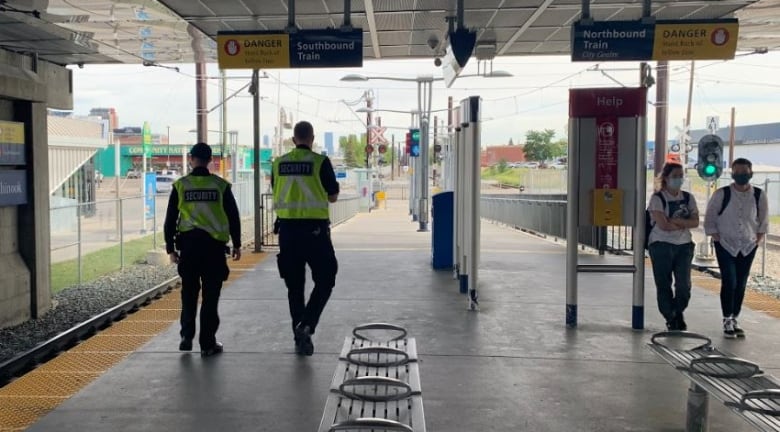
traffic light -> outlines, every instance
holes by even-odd
[[[412,146],[411,132],[407,132],[406,134],[405,143],[405,152],[403,152],[407,155],[411,153],[411,144]]]
[[[410,129],[411,139],[410,156],[415,157],[420,157],[420,129]]]
[[[701,138],[698,143],[698,157],[697,170],[699,177],[706,181],[715,181],[721,176],[723,167],[723,142],[718,136],[709,134]]]

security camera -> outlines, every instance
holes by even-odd
[[[79,62],[78,64],[77,62],[77,66],[81,69],[85,68],[84,67],[84,63],[83,62]]]
[[[428,39],[427,43],[430,48],[430,49],[434,50],[438,47],[439,43],[439,39],[438,38],[435,34],[431,34]]]
[[[434,63],[436,67],[437,67],[441,66],[442,62],[441,58],[437,57],[434,59]]]

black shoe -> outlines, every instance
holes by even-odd
[[[215,342],[217,343],[209,349],[201,350],[201,357],[209,357],[214,355],[221,354],[224,350],[223,344],[219,342]]]
[[[179,346],[179,350],[182,351],[191,351],[193,347],[192,339],[182,337]]]
[[[743,329],[739,326],[736,318],[733,318],[732,323],[733,321],[733,326],[734,334],[739,338],[745,337],[745,333]]]
[[[298,326],[295,331],[296,350],[296,354],[300,355],[311,356],[314,350],[314,346],[311,337],[311,329],[307,326]]]
[[[683,314],[681,313],[677,318],[677,326],[678,330],[683,331],[687,331],[687,324],[684,320]]]

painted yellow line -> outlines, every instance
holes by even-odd
[[[173,290],[162,297],[69,350],[8,384],[0,389],[0,431],[22,431],[89,384],[178,320],[180,313],[180,290]],[[246,253],[239,262],[228,261],[232,271],[244,273],[253,270],[254,266],[267,258],[268,254]],[[231,277],[224,287],[229,287],[231,281],[239,277]]]
[[[775,318],[780,318],[780,300],[772,296],[748,289],[745,294],[743,305],[753,310],[764,313]],[[706,274],[694,272],[692,279],[695,286],[703,288],[711,292],[718,294],[720,293],[720,280]]]

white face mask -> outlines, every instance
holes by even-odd
[[[682,178],[668,178],[667,180],[667,184],[668,188],[676,190],[678,190],[682,187],[684,179]]]

